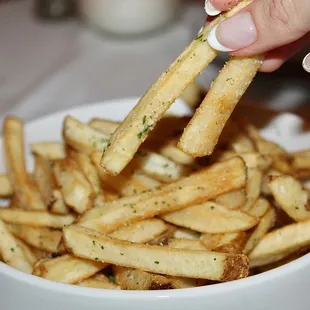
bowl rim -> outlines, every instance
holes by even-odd
[[[122,297],[128,300],[144,300],[146,301],[160,299],[187,299],[201,296],[216,295],[235,290],[239,290],[245,288],[249,288],[270,280],[286,277],[293,273],[310,266],[310,253],[309,253],[289,263],[271,270],[246,278],[224,283],[220,283],[211,285],[191,288],[168,290],[145,291],[123,290],[117,290],[81,287],[76,285],[57,282],[38,277],[34,275],[25,273],[14,268],[0,261],[0,275],[23,283],[31,286],[52,291],[58,293],[76,296],[81,296],[98,299],[107,299],[112,300]],[[140,98],[134,97],[106,100],[64,109],[39,117],[33,119],[24,124],[29,126],[38,121],[44,121],[44,119],[57,116],[66,113],[74,113],[81,109],[82,110],[90,106],[97,107],[104,104],[123,104],[126,102],[136,102]],[[0,140],[3,139],[1,134]]]

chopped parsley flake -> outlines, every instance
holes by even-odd
[[[125,254],[121,252],[120,255],[123,256]]]
[[[97,257],[95,257],[96,262],[98,260],[100,259]]]
[[[14,248],[9,249],[12,251],[10,252],[14,252],[15,251]]]
[[[154,264],[159,264],[159,261],[154,261]]]
[[[211,211],[212,210],[215,209],[215,206],[210,206]]]
[[[108,278],[110,282],[115,283],[115,277],[113,275],[109,275]]]
[[[101,246],[101,249],[104,250],[104,246]]]
[[[92,241],[93,245],[95,245],[95,240]]]

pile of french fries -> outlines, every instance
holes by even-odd
[[[30,145],[35,164],[33,172],[27,171],[24,149],[24,126],[22,120],[12,117],[5,118],[3,132],[7,174],[0,177],[0,197],[8,199],[7,208],[0,208],[0,257],[3,262],[24,272],[50,280],[86,287],[110,289],[137,290],[181,289],[235,280],[266,271],[292,261],[310,251],[310,194],[303,183],[310,178],[310,150],[289,153],[279,146],[263,138],[256,127],[235,115],[228,121],[215,152],[210,156],[200,159],[194,159],[177,148],[177,141],[189,118],[168,116],[163,119],[141,147],[129,165],[118,176],[111,176],[100,166],[101,152],[107,145],[110,137],[118,127],[119,123],[104,119],[92,119],[86,124],[68,115],[63,122],[63,142],[40,142]]]

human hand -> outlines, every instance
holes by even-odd
[[[288,59],[292,56],[310,40],[310,0],[254,0],[251,4],[241,11],[223,22],[213,29],[210,34],[208,40],[209,44],[217,50],[229,52],[233,55],[238,56],[248,56],[262,53],[266,56],[260,71],[269,72],[277,69]],[[229,9],[241,1],[239,0],[206,0],[206,10],[209,15],[213,16]],[[310,72],[310,54],[308,54],[303,63],[305,70]]]

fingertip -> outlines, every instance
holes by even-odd
[[[211,0],[206,0],[205,3],[205,10],[209,17],[210,16],[215,16],[221,13],[221,10],[216,9],[213,5],[213,4]]]

